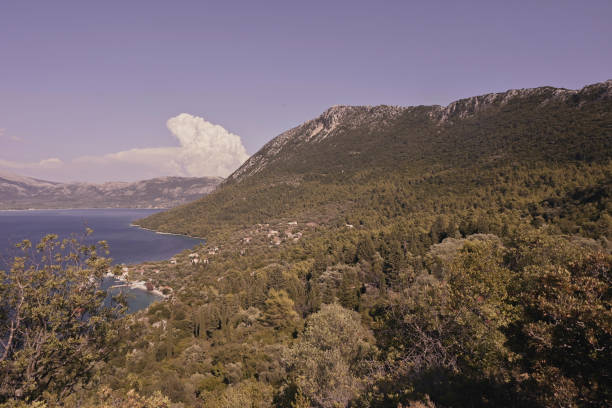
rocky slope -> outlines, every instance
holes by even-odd
[[[604,82],[586,86],[580,90],[546,87],[510,90],[502,93],[493,93],[457,100],[444,107],[436,105],[432,106],[404,107],[382,105],[378,106],[335,106],[328,109],[317,118],[308,121],[275,137],[231,175],[227,178],[227,182],[241,181],[270,168],[272,163],[291,160],[309,150],[334,144],[333,138],[357,130],[361,133],[371,134],[375,137],[381,134],[403,117],[411,116],[418,119],[424,112],[429,120],[423,122],[424,125],[435,125],[439,133],[456,122],[474,117],[481,114],[494,114],[520,104],[544,110],[549,104],[564,104],[578,108],[590,102],[612,99],[612,79]],[[362,152],[357,142],[352,147],[339,139],[346,151],[354,157],[359,156]],[[334,157],[328,157],[332,162]]]
[[[56,208],[171,208],[198,199],[212,191],[223,179],[214,177],[202,178],[171,177],[158,178],[134,182],[109,182],[101,184],[81,183],[60,183],[41,180],[10,174],[0,174],[0,209],[33,209]]]
[[[254,155],[229,177],[227,181],[239,181],[255,174],[284,154],[289,154],[293,151],[299,150],[300,146],[310,143],[319,143],[329,137],[333,137],[337,133],[348,131],[352,129],[363,128],[371,130],[388,125],[408,108],[382,105],[373,107],[367,106],[348,106],[338,105],[330,108],[317,118],[310,120],[299,126],[281,134],[265,145],[258,153]]]

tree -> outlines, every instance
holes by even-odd
[[[384,325],[378,333],[381,347],[385,349],[390,366],[385,369],[385,378],[377,384],[379,399],[375,405],[371,400],[369,406],[385,406],[409,403],[413,399],[428,394],[438,403],[445,406],[479,405],[483,400],[496,401],[504,400],[505,396],[483,386],[497,378],[511,357],[511,353],[505,346],[504,328],[515,319],[516,312],[512,306],[507,287],[512,278],[511,271],[502,264],[506,250],[495,240],[466,240],[458,251],[454,238],[445,245],[457,252],[450,256],[451,251],[435,252],[445,255],[445,268],[441,278],[428,274],[419,275],[413,285],[402,293],[391,294],[379,313],[384,320]],[[469,388],[473,389],[473,393],[463,392]]]
[[[368,235],[364,236],[359,242],[357,246],[356,259],[358,261],[362,260],[367,261],[371,261],[376,253],[376,249],[373,242],[372,238]]]
[[[26,240],[16,246],[21,249],[21,256],[15,257],[9,273],[0,270],[0,402],[13,398],[32,400],[51,394],[60,399],[71,393],[79,383],[85,383],[91,375],[95,364],[108,358],[117,337],[115,321],[125,310],[117,305],[105,305],[106,292],[99,289],[102,280],[110,265],[110,260],[100,256],[99,252],[106,250],[106,244],[102,242],[95,245],[84,245],[75,239],[58,240],[57,235],[48,235],[33,249],[30,241]]]
[[[307,319],[305,332],[290,353],[290,371],[294,382],[308,399],[316,406],[324,407],[347,406],[348,402],[355,398],[364,385],[365,364],[374,354],[373,338],[369,330],[362,325],[358,314],[335,304],[323,306],[320,311],[312,315]]]
[[[563,265],[531,265],[525,268],[523,281],[518,290],[518,296],[525,310],[523,318],[516,326],[518,339],[513,342],[514,348],[521,354],[523,367],[530,374],[528,386],[537,400],[545,406],[609,406],[612,401],[612,380],[609,367],[612,356],[612,279],[612,257],[601,253],[588,253]]]
[[[293,300],[290,298],[285,290],[280,290],[278,291],[272,288],[269,292],[269,296],[265,303],[263,320],[267,324],[277,329],[293,329],[298,319],[298,315],[295,309]]]
[[[464,364],[488,374],[496,370],[508,357],[508,352],[504,346],[506,338],[502,330],[517,317],[508,292],[509,283],[512,279],[512,272],[502,264],[505,251],[494,239],[485,241],[467,241],[450,267],[448,279],[449,289],[449,315],[454,316],[453,321],[457,328],[454,340],[458,341],[456,354]]]

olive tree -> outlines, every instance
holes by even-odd
[[[312,404],[319,407],[345,406],[363,390],[368,369],[368,362],[374,359],[376,351],[373,337],[369,330],[362,325],[359,314],[335,304],[321,306],[321,310],[308,318],[304,332],[289,354],[289,371],[292,381]]]
[[[77,385],[85,383],[91,375],[96,364],[108,357],[117,338],[117,319],[125,310],[118,305],[112,306],[105,302],[107,294],[100,288],[103,278],[110,265],[110,260],[100,255],[108,255],[106,243],[86,245],[76,238],[59,240],[57,235],[47,235],[34,248],[28,239],[17,245],[19,254],[13,260],[7,271],[0,271],[0,402],[12,399],[35,400],[45,395],[60,399],[71,393]]]

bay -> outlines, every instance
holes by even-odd
[[[94,233],[85,239],[88,244],[103,240],[108,243],[113,264],[131,264],[168,259],[181,251],[191,248],[203,242],[199,239],[178,235],[162,234],[132,226],[134,221],[160,211],[155,209],[75,209],[73,210],[44,210],[0,211],[0,269],[5,269],[10,259],[18,253],[14,245],[24,239],[28,239],[34,244],[47,234],[57,234],[60,239],[74,237],[83,238],[86,228],[92,228]],[[140,289],[124,289],[128,303],[128,312],[132,313],[147,307],[153,302],[160,299],[157,295]],[[121,282],[109,278],[104,284],[105,289]],[[116,293],[117,289],[111,289],[111,293]]]

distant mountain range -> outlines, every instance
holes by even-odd
[[[171,208],[198,199],[211,192],[224,179],[217,177],[165,177],[133,182],[109,182],[101,184],[85,183],[61,183],[42,180],[12,174],[0,173],[0,209],[34,209],[67,208]]]

